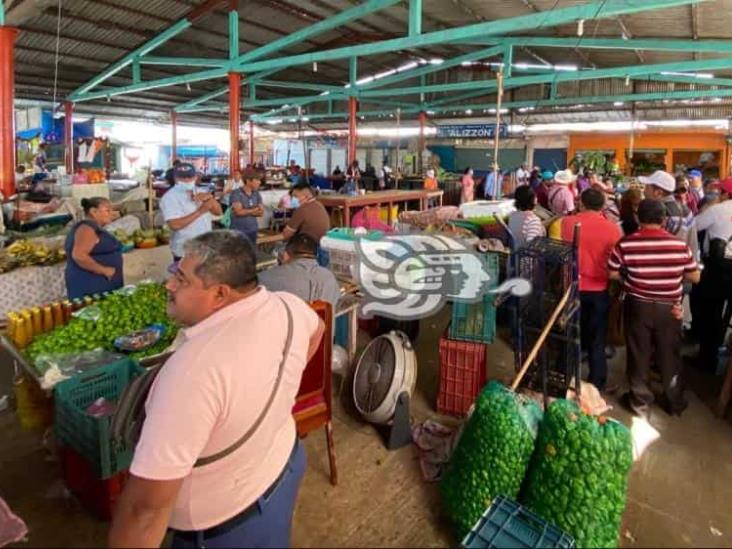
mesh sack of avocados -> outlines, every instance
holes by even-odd
[[[495,497],[500,495],[516,499],[529,464],[542,415],[541,409],[534,401],[514,393],[498,382],[492,380],[478,396],[473,413],[468,420],[449,463],[441,477],[440,488],[443,511],[452,524],[457,538],[462,539],[476,523]]]
[[[616,547],[623,513],[625,507],[628,475],[633,461],[631,436],[629,430],[619,422],[602,417],[597,418],[581,412],[573,401],[557,400],[550,404],[540,427],[536,448],[519,501],[540,516],[573,536],[579,548]]]

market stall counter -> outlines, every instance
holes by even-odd
[[[362,208],[368,206],[388,206],[388,225],[395,221],[392,217],[393,205],[404,204],[406,208],[410,202],[418,202],[420,211],[427,208],[428,193],[423,190],[389,190],[387,191],[377,191],[354,196],[334,194],[321,194],[317,199],[327,208],[335,208],[343,210],[343,225],[350,228],[351,220],[351,210],[355,208]]]

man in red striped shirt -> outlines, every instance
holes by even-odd
[[[691,250],[686,244],[663,229],[666,214],[664,206],[659,200],[645,199],[640,203],[638,214],[641,230],[623,238],[615,247],[608,262],[610,278],[622,280],[626,296],[624,310],[625,332],[627,348],[627,373],[630,390],[621,400],[622,404],[639,414],[644,414],[655,398],[647,383],[652,358],[656,363],[662,375],[663,393],[659,398],[659,404],[670,414],[680,415],[686,406],[681,381],[681,301],[683,280],[698,284],[700,272]]]

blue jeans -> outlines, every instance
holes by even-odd
[[[607,361],[605,353],[606,336],[608,324],[608,318],[610,303],[608,291],[580,291],[580,324],[582,348],[588,352],[589,374],[588,381],[601,391],[605,390],[607,379]]]
[[[224,548],[237,547],[282,548],[290,547],[290,534],[292,518],[299,488],[306,466],[306,457],[304,448],[298,439],[288,462],[285,466],[285,471],[277,486],[267,499],[261,497],[254,503],[256,510],[240,524],[222,535],[210,538],[204,537],[203,532],[196,532],[196,541],[181,538],[180,534],[173,534],[172,548]]]

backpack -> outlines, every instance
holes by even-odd
[[[150,367],[142,374],[133,380],[124,390],[120,398],[116,411],[112,417],[110,430],[113,445],[119,449],[134,448],[139,440],[146,415],[145,410],[145,405],[152,385],[170,353],[156,359],[156,364]],[[279,364],[277,377],[272,391],[262,411],[255,422],[251,426],[239,439],[230,446],[219,452],[210,456],[200,458],[195,462],[194,467],[200,467],[222,459],[235,451],[250,439],[264,419],[272,404],[280,385],[286,361],[290,351],[292,341],[293,329],[292,311],[285,301],[280,298],[286,310],[287,316],[287,335],[282,358]]]

